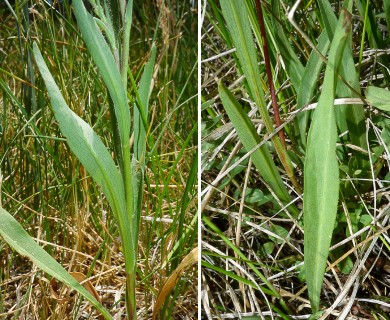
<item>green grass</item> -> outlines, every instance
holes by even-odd
[[[38,41],[41,52],[68,106],[90,125],[112,154],[116,153],[107,89],[81,38],[71,8],[65,5],[61,16],[42,2],[37,1],[26,22],[22,11],[32,7],[32,2],[18,1],[15,10],[16,18],[6,9],[1,8],[1,99],[2,103],[1,118],[1,204],[45,250],[69,271],[81,272],[89,277],[101,296],[103,305],[111,315],[125,313],[124,292],[125,284],[124,261],[118,227],[104,194],[67,146],[52,112],[43,82],[32,55],[32,42]],[[196,81],[196,15],[191,10],[189,2],[181,3],[167,2],[170,11],[155,7],[144,1],[143,5],[135,2],[130,48],[130,70],[138,87],[144,66],[149,58],[153,38],[157,46],[155,82],[150,99],[148,120],[151,129],[146,134],[145,180],[138,245],[138,268],[135,276],[138,319],[150,319],[153,309],[153,304],[164,282],[174,271],[178,264],[196,245],[196,177],[194,158],[196,154],[196,86],[191,85]],[[1,253],[5,263],[1,265],[2,282],[0,299],[2,308],[0,314],[15,318],[22,316],[46,319],[62,316],[76,317],[97,313],[78,298],[70,299],[70,309],[50,296],[50,276],[36,268],[2,242]],[[191,268],[184,272],[159,312],[162,319],[196,315],[196,271]],[[129,78],[127,97],[134,102],[137,95]],[[167,12],[165,30],[161,29],[162,11]],[[18,36],[16,25],[22,30]],[[134,113],[133,103],[129,112]]]
[[[202,308],[208,318],[247,315],[267,318],[272,311],[277,317],[287,319],[296,315],[349,314],[358,299],[367,296],[378,302],[387,295],[388,277],[377,273],[371,259],[388,260],[389,239],[386,234],[388,221],[389,155],[388,83],[387,53],[380,58],[382,62],[374,63],[371,54],[380,52],[389,45],[386,14],[388,9],[379,1],[343,2],[343,8],[338,1],[261,1],[265,34],[261,30],[256,8],[257,1],[208,1],[202,41],[202,173],[203,257],[202,262],[206,288]],[[276,129],[276,116],[271,107],[270,81],[274,83],[279,113],[284,124]],[[365,304],[363,308],[378,317],[386,313],[375,305]],[[333,103],[339,98],[348,98],[343,105]],[[287,147],[283,147],[280,130],[284,133]],[[272,80],[265,70],[269,61]],[[359,276],[363,268],[370,278]],[[346,11],[353,14],[350,28],[348,23],[350,15]]]

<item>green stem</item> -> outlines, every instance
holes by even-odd
[[[123,162],[123,172],[126,200],[126,205],[127,211],[125,214],[125,220],[121,227],[124,238],[122,239],[125,261],[126,283],[126,306],[129,319],[136,319],[136,297],[135,293],[136,287],[137,259],[137,254],[135,249],[137,245],[136,241],[138,238],[138,229],[134,222],[134,212],[133,195],[132,178],[131,157],[129,136],[122,140]],[[127,91],[127,80],[129,60],[129,50],[130,34],[132,19],[133,0],[129,0],[127,4],[123,22],[125,31],[122,40],[121,71],[122,80],[125,91]]]
[[[122,141],[123,158],[124,168],[124,180],[126,200],[126,205],[127,211],[124,215],[124,220],[120,227],[121,227],[124,238],[122,240],[125,260],[126,282],[126,305],[128,314],[130,320],[136,319],[136,310],[135,287],[135,282],[137,266],[136,261],[136,253],[135,248],[136,244],[135,242],[138,237],[135,233],[133,199],[132,178],[132,174],[130,156],[130,151],[129,138],[125,141]]]

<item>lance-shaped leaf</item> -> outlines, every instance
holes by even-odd
[[[86,11],[82,0],[76,0],[73,2],[74,8],[74,12],[84,41],[90,53],[92,58],[97,66],[110,94],[115,107],[115,112],[118,123],[122,144],[128,141],[130,133],[130,113],[127,101],[127,98],[119,69],[111,52],[109,47],[106,42],[93,17]]]
[[[135,86],[135,90],[137,93],[137,103],[134,107],[134,153],[132,161],[133,177],[132,176],[134,211],[133,217],[134,221],[134,234],[138,234],[139,230],[139,226],[143,200],[143,191],[144,177],[145,161],[146,153],[145,155],[147,141],[146,137],[146,133],[148,129],[147,124],[148,113],[149,111],[148,105],[151,92],[153,85],[153,76],[156,54],[156,47],[153,42],[150,60],[145,65],[138,89]],[[136,248],[136,243],[134,245]]]
[[[364,122],[365,118],[363,106],[359,105],[347,105],[336,108],[336,120],[340,132],[349,131],[349,135],[352,143],[365,149],[367,149]],[[359,79],[355,67],[352,50],[350,46],[346,46],[342,58],[342,62],[338,71],[339,73],[353,89],[349,88],[344,82],[338,81],[336,88],[336,94],[340,97],[359,97],[360,89]],[[324,23],[328,38],[332,41],[337,23],[337,18],[329,1],[325,0],[319,0],[317,3],[320,10],[321,16]],[[348,0],[343,2],[343,8],[351,12],[352,10],[352,1]],[[350,42],[347,37],[344,41]]]
[[[98,185],[102,186],[103,191],[106,196],[117,219],[122,223],[126,212],[126,206],[124,188],[122,179],[109,152],[101,140],[89,125],[72,111],[67,105],[46,64],[38,48],[36,42],[33,45],[33,51],[36,62],[47,87],[55,117],[59,124],[62,134],[67,138],[67,142],[71,149],[88,172]]]
[[[313,117],[313,121],[309,131],[304,171],[304,259],[309,296],[313,312],[318,312],[319,306],[321,289],[335,221],[336,217],[339,192],[339,173],[336,153],[337,129],[333,102],[335,94],[338,67],[342,58],[347,36],[351,26],[351,15],[347,11],[342,10],[332,42],[321,95]]]
[[[226,86],[224,86],[220,81],[219,86],[219,94],[224,107],[239,136],[240,140],[248,152],[262,142],[247,114],[243,110],[238,102]],[[276,195],[282,202],[287,203],[290,199],[290,197],[285,186],[284,185],[276,166],[268,149],[268,145],[263,145],[254,152],[251,156],[252,160],[260,174]]]
[[[221,4],[222,12],[227,24],[233,43],[236,48],[236,53],[250,89],[250,93],[260,111],[261,116],[269,133],[273,131],[272,123],[266,108],[266,105],[264,97],[264,92],[261,86],[261,81],[260,71],[258,65],[256,50],[252,36],[252,32],[249,21],[249,15],[245,4],[238,1],[221,0]]]
[[[281,7],[281,0],[271,0],[272,15],[271,16],[272,26],[269,31],[273,33],[277,48],[277,50],[283,58],[283,63],[285,66],[287,73],[291,79],[291,82],[295,89],[298,90],[300,86],[303,73],[304,73],[304,68],[300,60],[297,55],[294,51],[291,45],[291,39],[288,39],[286,33],[281,24],[280,12],[282,12]]]
[[[313,50],[310,56],[301,80],[300,86],[297,95],[297,110],[303,107],[311,101],[315,88],[318,87],[318,79],[324,63],[318,53]],[[309,118],[309,112],[308,111],[297,114],[297,120],[300,134],[299,136],[303,145],[306,145],[306,135],[307,125]],[[330,42],[327,34],[324,30],[319,37],[318,42],[317,49],[325,56],[330,44]]]
[[[261,78],[257,58],[256,47],[252,36],[252,32],[249,20],[249,14],[244,1],[240,1],[220,0],[223,15],[226,21],[233,43],[236,48],[236,53],[250,90],[250,94],[257,106],[268,133],[272,133],[274,130],[267,108],[264,97],[265,95],[261,85]],[[291,161],[287,152],[281,143],[280,138],[276,135],[271,138],[279,158],[288,175],[298,191],[300,188],[294,176],[294,172]]]
[[[28,258],[42,270],[62,282],[69,286],[85,297],[86,299],[90,301],[92,305],[96,307],[106,319],[112,319],[109,313],[94,297],[51,256],[33,240],[33,238],[28,234],[14,217],[0,206],[0,234],[11,247],[20,254]]]

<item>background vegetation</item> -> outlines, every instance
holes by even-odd
[[[207,4],[202,30],[202,232],[202,280],[204,284],[202,295],[202,313],[205,318],[289,319],[310,317],[315,306],[307,290],[307,275],[303,263],[306,253],[304,241],[310,226],[314,226],[313,241],[329,228],[333,235],[319,302],[320,310],[315,316],[319,318],[358,319],[387,319],[390,305],[389,258],[389,172],[390,122],[388,108],[376,109],[367,92],[369,85],[389,90],[389,37],[390,13],[387,1],[262,1],[266,36],[262,35],[256,9],[256,1],[241,0],[237,10],[247,12],[244,16],[227,14],[228,1],[209,0]],[[317,136],[316,144],[307,141],[310,126],[315,126],[313,119],[322,92],[326,92],[328,100],[336,105],[318,118],[317,124],[328,121],[325,117],[334,111],[337,128],[335,156],[338,182],[328,184],[324,192],[338,198],[335,225],[330,216],[322,215],[321,219],[303,220],[303,197],[304,185],[321,186],[324,159],[319,158],[309,179],[306,170],[308,144],[319,150],[331,126]],[[332,56],[342,60],[339,68],[331,63],[329,69],[338,81],[334,90],[328,88],[332,81],[325,82],[325,69],[329,64],[329,49],[343,5],[352,15],[350,34],[343,41],[344,53]],[[286,153],[280,151],[280,142],[270,95],[270,81],[274,84],[286,142]],[[268,46],[271,75],[266,70],[264,39]],[[238,25],[247,20],[251,31],[240,33]],[[273,173],[275,180],[267,174],[267,168],[275,167]],[[288,19],[288,14],[296,3],[298,8]],[[267,117],[271,117],[274,125],[269,129]],[[255,58],[249,51],[251,46],[255,48]]]
[[[102,194],[64,142],[48,102],[44,85],[32,57],[32,42],[36,40],[66,101],[73,111],[90,124],[102,139],[106,146],[113,146],[106,89],[80,37],[71,6],[65,3],[52,8],[44,1],[15,1],[12,12],[2,4],[0,11],[1,16],[0,55],[1,118],[0,129],[1,206],[11,213],[36,240],[69,271],[82,273],[96,289],[105,307],[117,318],[125,316],[123,258],[117,229],[107,203]],[[196,80],[197,15],[194,4],[189,1],[135,1],[130,50],[130,67],[137,83],[149,55],[152,41],[157,43],[157,59],[154,75],[155,81],[150,102],[150,131],[148,135],[149,157],[146,161],[145,192],[139,243],[139,267],[137,277],[137,306],[139,319],[151,319],[155,301],[165,281],[178,266],[180,261],[196,246],[197,235],[196,194],[197,99]],[[2,240],[0,271],[1,276],[0,305],[0,317],[31,319],[73,319],[94,318],[96,313],[86,303],[41,272],[25,258],[15,253]],[[189,269],[183,275],[161,307],[160,318],[195,319],[197,312],[197,274],[195,269]],[[128,94],[135,95],[130,87]]]

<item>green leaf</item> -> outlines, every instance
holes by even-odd
[[[88,124],[73,112],[67,105],[49,70],[40,52],[36,43],[33,43],[33,51],[35,59],[48,91],[55,117],[59,124],[62,134],[67,138],[67,142],[73,152],[97,184],[101,186],[106,197],[112,209],[118,224],[121,239],[123,247],[123,254],[125,259],[126,281],[126,296],[128,312],[133,314],[135,310],[135,275],[136,251],[133,246],[138,236],[134,233],[139,229],[134,225],[133,212],[133,193],[131,181],[131,173],[129,142],[129,136],[126,140],[122,140],[123,150],[124,169],[122,176],[119,172],[109,152],[97,135]],[[124,175],[127,189],[127,194],[125,194],[125,188],[122,178]],[[119,86],[123,89],[121,80]],[[119,130],[122,134],[124,130]]]
[[[322,67],[324,63],[323,61],[316,51],[313,50],[310,56],[304,71],[301,81],[299,89],[297,95],[297,110],[303,107],[310,102],[313,97],[314,90],[318,87],[318,80]],[[297,117],[298,127],[299,125],[300,138],[303,145],[306,145],[306,135],[307,125],[309,118],[309,111],[304,111],[306,112],[299,113]],[[330,42],[327,34],[324,30],[319,37],[318,42],[317,49],[325,56],[330,44]]]
[[[321,289],[334,226],[336,218],[339,189],[339,172],[336,154],[337,128],[333,103],[335,94],[335,87],[337,79],[337,72],[351,25],[351,15],[346,10],[342,10],[331,46],[330,53],[321,95],[313,117],[313,121],[309,131],[308,142],[304,171],[304,260],[309,296],[313,312],[317,312],[319,308]]]
[[[135,159],[141,162],[141,166],[143,170],[145,159],[145,155],[144,153],[146,145],[146,136],[147,126],[149,97],[150,97],[153,78],[152,80],[156,55],[156,47],[154,43],[152,47],[150,60],[146,64],[139,84],[137,104],[134,108],[134,155]]]
[[[55,117],[59,124],[62,134],[67,138],[67,142],[74,153],[97,184],[101,186],[119,223],[123,223],[121,218],[126,212],[126,206],[124,188],[122,179],[109,152],[101,140],[89,125],[72,111],[67,105],[46,64],[40,52],[36,43],[33,43],[33,51],[36,62],[46,85]]]
[[[247,190],[245,200],[246,203],[251,204],[262,205],[272,200],[273,196],[270,194],[264,195],[264,194],[260,189],[256,188],[249,188],[248,186]],[[235,193],[235,196],[237,192],[237,197],[239,197],[239,193],[242,191],[238,189]]]
[[[354,265],[354,264],[350,256],[349,256],[344,259],[344,260],[340,262],[338,266],[341,272],[346,275],[350,274],[351,271]]]
[[[90,53],[92,58],[97,66],[113,101],[115,108],[115,112],[118,123],[122,144],[128,140],[130,135],[130,113],[127,101],[127,97],[118,67],[108,45],[107,44],[94,19],[86,10],[82,0],[76,0],[73,2],[74,8],[74,12],[84,41]]]
[[[223,274],[232,279],[236,280],[240,283],[247,285],[255,289],[259,290],[259,286],[254,283],[251,281],[245,278],[240,276],[233,272],[211,264],[205,261],[201,261],[202,267],[218,272],[218,274]],[[265,289],[261,289],[264,290],[268,293],[269,292]]]
[[[271,225],[270,230],[271,231],[278,236],[280,236],[277,238],[273,236],[269,235],[268,234],[268,238],[275,243],[280,244],[281,244],[287,241],[289,231],[283,227],[279,225]],[[286,241],[285,241],[279,238],[282,238],[286,240]]]
[[[298,90],[300,86],[303,73],[304,73],[304,68],[297,55],[291,46],[289,39],[287,38],[285,29],[283,29],[280,22],[281,20],[281,15],[280,0],[272,0],[271,3],[273,15],[272,16],[272,26],[271,31],[273,32],[277,47],[277,49],[280,53],[283,59],[284,64],[288,74],[291,78],[291,82],[296,90]],[[284,15],[284,12],[281,14]]]
[[[366,94],[366,98],[369,103],[377,108],[381,110],[390,112],[390,91],[380,88],[373,86],[369,86],[367,89]]]
[[[365,120],[364,109],[362,105],[341,105],[336,108],[336,120],[340,132],[344,132],[348,130],[351,142],[355,145],[362,147],[363,149],[367,149],[367,145],[365,135]],[[339,69],[339,73],[351,87],[349,87],[342,81],[338,81],[336,89],[337,96],[342,97],[360,97],[360,86],[357,74],[351,45],[348,45],[344,50],[342,58],[342,62]],[[318,4],[328,37],[331,42],[334,36],[337,23],[337,18],[329,1],[325,0],[319,0]],[[352,1],[344,1],[343,7],[350,12],[352,5]],[[345,41],[350,44],[350,38],[346,37]]]
[[[223,15],[226,21],[231,37],[236,48],[236,53],[245,76],[251,91],[250,93],[257,105],[264,121],[268,122],[267,131],[272,132],[273,130],[272,125],[266,108],[266,104],[264,98],[264,92],[261,86],[261,78],[257,58],[256,48],[253,41],[252,32],[249,21],[249,14],[245,5],[237,1],[221,0],[221,4]]]
[[[251,150],[261,143],[261,140],[248,116],[244,111],[230,91],[220,82],[218,86],[220,98],[228,115],[236,130],[241,142],[247,151]],[[251,155],[252,160],[260,174],[276,195],[284,204],[290,201],[290,196],[273,161],[272,157],[268,149],[268,146],[264,144],[254,152]]]
[[[240,1],[221,0],[220,2],[224,18],[225,18],[231,37],[236,48],[236,53],[250,90],[250,94],[257,106],[268,133],[272,133],[274,130],[267,108],[264,97],[265,95],[261,85],[261,78],[257,58],[256,47],[252,36],[252,32],[249,20],[249,14],[246,5]],[[278,135],[273,135],[272,140],[278,156],[288,176],[291,180],[298,191],[300,188],[294,176],[294,172],[291,161],[287,152],[282,145]]]
[[[262,288],[263,291],[273,296],[280,298],[280,295],[274,287],[253,263],[247,259],[247,257],[243,254],[239,248],[234,245],[232,241],[225,236],[221,231],[207,216],[203,215],[202,218],[203,222],[214,232],[218,234],[218,235],[226,244],[229,247],[236,253],[238,257],[244,261],[252,270],[264,283],[269,289]],[[202,260],[202,264],[204,263]]]
[[[134,153],[132,161],[133,174],[132,181],[133,188],[134,218],[134,234],[138,234],[139,230],[139,222],[142,210],[143,196],[144,172],[145,169],[146,147],[147,142],[146,133],[148,129],[147,123],[148,115],[148,109],[149,99],[153,83],[153,74],[156,55],[156,47],[153,42],[150,60],[146,63],[139,85],[138,92],[136,89],[137,95],[137,103],[134,107]],[[137,244],[138,239],[135,239],[134,248]]]
[[[79,283],[50,255],[36,243],[33,239],[23,228],[13,216],[4,209],[0,207],[0,234],[11,247],[20,254],[28,258],[42,270],[75,290],[87,299],[93,306],[97,308],[106,319],[112,319],[108,311]]]
[[[266,242],[265,244],[264,242],[263,248],[264,252],[269,255],[271,255],[275,247],[275,243],[273,242]]]

